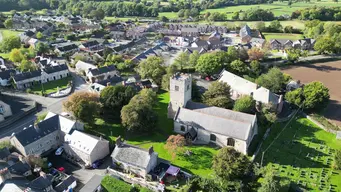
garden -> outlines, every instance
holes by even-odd
[[[276,137],[278,134],[284,127],[286,123],[278,123],[273,126],[267,139],[264,141],[263,146],[256,159],[257,162],[261,163],[262,155],[262,151],[266,149],[273,141],[273,143],[264,155],[263,161],[263,165],[270,166],[277,172],[276,174],[282,178],[289,178],[293,184],[309,191],[341,191],[341,171],[337,171],[332,168],[333,162],[333,156],[336,149],[341,149],[341,140],[336,140],[336,136],[333,134],[325,131],[317,126],[307,119],[299,116],[292,121],[281,134],[277,139]]]
[[[70,86],[70,82],[72,81],[72,77],[70,76],[68,77],[57,80],[48,82],[47,83],[39,84],[34,85],[28,92],[31,92],[38,95],[42,95],[42,89],[44,92],[44,94],[48,94],[53,93],[58,91],[58,89],[61,90],[66,88]]]
[[[213,173],[211,168],[212,164],[212,160],[213,156],[217,153],[217,149],[207,146],[185,146],[184,149],[186,151],[190,151],[191,155],[178,154],[174,157],[165,149],[166,141],[169,135],[173,134],[173,120],[167,118],[167,109],[169,101],[169,92],[161,92],[158,96],[158,105],[154,109],[158,115],[158,124],[157,129],[151,133],[147,133],[140,135],[133,135],[126,132],[119,122],[113,122],[109,123],[108,120],[98,119],[96,120],[96,124],[92,128],[86,130],[96,135],[101,135],[110,139],[111,142],[114,143],[117,137],[121,136],[125,139],[127,143],[141,147],[147,149],[151,146],[153,146],[155,151],[158,153],[159,157],[169,161],[174,165],[179,167],[184,171],[204,177],[209,177],[211,173]]]

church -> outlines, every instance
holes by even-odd
[[[207,106],[204,104],[191,101],[192,87],[192,78],[190,74],[178,74],[173,75],[170,79],[170,102],[168,108],[168,117],[174,119],[174,131],[192,140],[193,144],[206,144],[213,143],[221,147],[228,146],[234,147],[238,151],[244,154],[247,154],[248,148],[253,138],[257,134],[258,128],[256,115],[247,114],[217,107]]]

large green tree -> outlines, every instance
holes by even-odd
[[[127,86],[118,85],[114,86],[108,86],[101,91],[100,96],[100,101],[102,104],[107,113],[109,113],[115,115],[119,115],[120,112],[123,106],[129,103],[130,99],[136,94],[136,92],[131,86]]]
[[[13,26],[13,20],[9,18],[10,19],[6,19],[4,23],[4,25],[7,29],[11,29]]]
[[[230,87],[227,83],[218,81],[216,81],[211,84],[206,92],[203,94],[202,99],[204,103],[210,106],[214,106],[229,109],[227,108],[231,108],[232,104],[232,100],[230,94]]]
[[[320,110],[326,107],[329,102],[330,95],[329,94],[329,89],[323,85],[323,83],[315,81],[304,86],[303,90],[304,98],[304,108],[310,110]]]
[[[142,78],[149,78],[156,82],[156,83],[160,85],[162,80],[162,76],[166,73],[164,65],[164,62],[162,58],[155,56],[151,56],[141,62],[140,63],[137,68],[137,72],[141,75]]]
[[[195,69],[196,67],[196,71],[202,74],[207,75],[212,75],[218,72],[222,69],[222,63],[221,63],[219,58],[217,55],[210,53],[206,53],[202,55],[201,55],[198,60]]]
[[[255,105],[256,103],[251,96],[245,95],[236,100],[234,105],[233,108],[234,111],[237,111],[245,113],[250,113],[250,114],[254,113]]]
[[[243,61],[239,60],[237,60],[233,61],[230,65],[230,70],[234,73],[241,76],[248,73],[249,69],[247,65],[247,63],[246,65]]]
[[[262,74],[256,81],[257,84],[266,88],[275,93],[280,91],[283,89],[287,82],[286,81],[284,75],[280,70],[279,68],[271,68],[266,74]]]
[[[189,57],[188,63],[190,67],[195,67],[200,56],[199,52],[196,50],[194,51],[192,51],[194,52],[190,54]]]
[[[230,181],[237,180],[243,178],[243,176],[249,172],[251,163],[247,156],[244,155],[237,151],[232,147],[225,147],[220,149],[213,159],[213,165],[212,167],[215,173],[221,181]]]
[[[181,52],[175,60],[173,64],[175,65],[181,70],[188,65],[189,59],[189,55],[187,53],[183,52]]]
[[[149,89],[145,89],[146,91],[141,92],[133,97],[129,103],[122,108],[121,112],[121,116],[122,124],[128,131],[135,132],[142,132],[151,131],[156,128],[157,124],[158,117],[156,113],[153,109],[154,102],[155,104],[156,102],[156,94],[151,93]]]
[[[18,67],[21,72],[24,72],[37,70],[37,66],[35,64],[28,60],[22,60],[19,66]]]
[[[265,173],[264,176],[264,177],[261,183],[261,187],[258,190],[258,192],[276,192],[280,190],[280,184],[275,174],[275,170],[268,168]]]
[[[11,36],[3,38],[2,43],[1,41],[0,47],[2,52],[9,52],[13,49],[16,48],[20,48],[21,45],[19,37],[14,36]]]

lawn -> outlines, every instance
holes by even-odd
[[[72,81],[72,77],[67,77],[65,78],[53,81],[47,82],[48,83],[34,85],[31,89],[31,91],[35,94],[41,95],[41,91],[43,87],[43,90],[44,88],[45,94],[49,94],[55,92],[57,92],[58,88],[60,89],[67,88],[70,81]]]
[[[294,40],[303,39],[303,35],[302,34],[298,34],[282,33],[262,33],[264,36],[266,40],[277,39],[283,39]]]
[[[16,31],[5,29],[0,29],[0,33],[1,33],[3,38],[5,38],[11,36],[18,36],[18,34],[22,33],[20,31]]]
[[[173,134],[173,120],[167,118],[167,109],[169,101],[169,92],[161,92],[158,96],[158,105],[154,109],[158,115],[158,126],[156,130],[150,133],[139,135],[134,135],[130,133],[127,133],[120,123],[116,122],[111,123],[107,122],[102,119],[97,119],[95,128],[89,129],[86,130],[96,135],[101,135],[111,140],[113,143],[117,137],[121,136],[125,139],[127,143],[141,147],[147,149],[151,146],[153,146],[155,151],[159,154],[159,157],[170,161],[173,165],[177,166],[190,173],[199,175],[204,177],[208,177],[212,172],[211,168],[213,155],[217,153],[217,150],[214,148],[206,146],[191,146],[185,147],[185,150],[190,150],[193,155],[187,156],[179,154],[173,159],[171,155],[164,147],[167,139],[169,135]]]
[[[341,171],[335,171],[331,168],[333,159],[332,157],[336,149],[341,149],[341,140],[336,140],[336,136],[321,129],[307,119],[302,117],[296,117],[287,127],[264,155],[263,165],[272,166],[280,177],[285,178],[289,178],[292,182],[297,184],[308,191],[341,191]],[[262,151],[272,142],[280,131],[284,128],[284,123],[279,123],[273,126],[269,136],[263,144],[263,147],[256,159],[257,162],[261,162]]]

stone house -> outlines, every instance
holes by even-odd
[[[315,43],[316,41],[315,39],[311,39],[307,38],[308,39],[303,39],[297,40],[292,43],[292,46],[296,49],[309,50],[313,50],[314,48]]]
[[[242,42],[246,43],[250,42],[250,41],[252,38],[252,33],[250,27],[247,25],[246,25],[240,29],[239,34],[240,37]]]
[[[291,40],[279,39],[273,39],[271,40],[270,41],[270,45],[271,49],[279,50],[288,49],[289,49],[293,48],[293,42]]]
[[[101,159],[105,157],[110,153],[109,146],[109,141],[106,140],[100,137],[99,138],[94,136],[83,133],[79,131],[75,130],[70,134],[66,134],[64,138],[65,141],[63,145],[64,147],[64,152],[78,160],[80,160],[83,164],[88,165],[92,165],[92,163],[99,159]]]
[[[10,105],[7,104],[0,100],[0,122],[5,120],[5,118],[10,116],[12,115],[12,111]]]
[[[231,90],[231,98],[235,100],[239,98],[243,95],[245,95],[252,96],[255,101],[266,104],[269,104],[273,106],[273,109],[279,113],[281,112],[283,105],[283,97],[282,95],[278,95],[263,87],[261,87],[256,84],[236,75],[225,70],[223,70],[220,74],[220,76],[219,81],[227,83],[230,86]]]
[[[115,148],[111,155],[112,159],[113,165],[121,168],[124,170],[137,175],[140,177],[146,178],[147,174],[156,167],[158,160],[158,155],[155,151],[154,153],[153,147],[150,147],[149,150],[142,149],[135,146],[129,145],[122,142],[121,137],[117,137]]]
[[[23,155],[26,156],[33,154],[36,155],[40,155],[44,153],[58,148],[62,144],[64,139],[63,136],[70,133],[74,130],[83,130],[83,124],[73,121],[61,116],[52,113],[48,113],[44,120],[38,123],[34,126],[29,127],[22,130],[14,134],[10,139],[11,144]]]
[[[63,64],[62,65],[58,65],[47,67],[44,68],[39,70],[17,74],[13,76],[13,79],[17,89],[24,89],[29,87],[37,83],[39,83],[39,84],[60,79],[65,78],[69,76],[69,71],[67,65]]]
[[[96,68],[88,70],[87,77],[91,83],[95,83],[95,82],[104,80],[109,79],[113,77],[119,76],[119,72],[114,65],[108,65],[110,66],[99,67],[101,68]]]
[[[170,101],[168,109],[168,117],[173,118],[174,122],[174,131],[185,136],[186,138],[191,139],[194,144],[206,144],[213,143],[219,146],[231,146],[245,155],[253,138],[258,132],[257,120],[256,115],[252,115],[221,108],[208,106],[200,103],[191,102],[192,76],[185,74],[177,74],[170,78]]]

